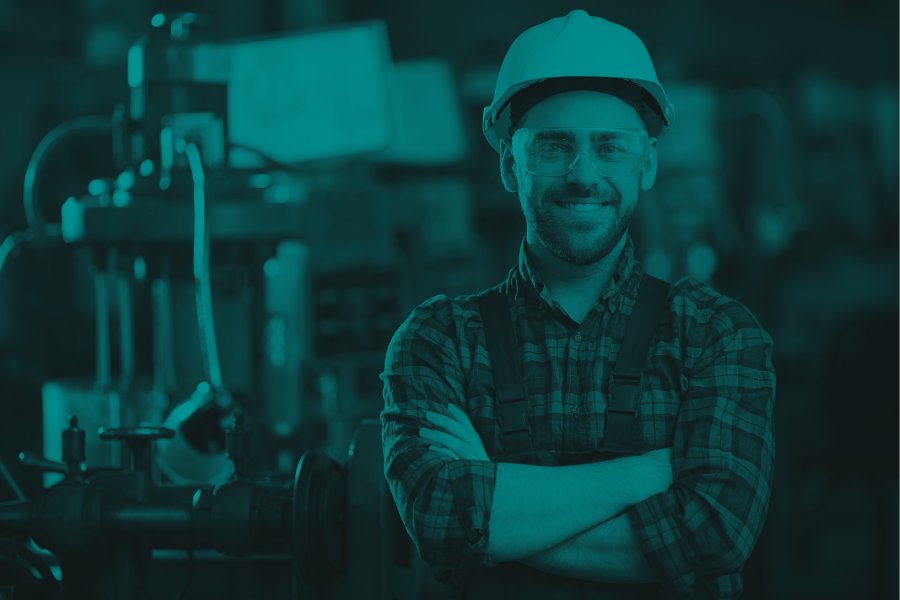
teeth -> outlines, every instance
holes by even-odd
[[[565,208],[579,212],[589,212],[599,210],[603,204],[562,204]]]

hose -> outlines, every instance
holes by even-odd
[[[199,151],[194,143],[189,143],[184,150],[187,155],[194,184],[194,214],[193,271],[196,283],[198,319],[201,352],[211,387],[216,390],[221,387],[222,382],[217,350],[213,319],[209,265],[209,251],[210,237],[206,222],[206,209],[204,189],[205,180]]]
[[[3,266],[7,257],[14,248],[23,241],[31,240],[33,231],[31,229],[27,229],[24,231],[17,231],[8,235],[0,246],[0,271],[2,271]]]
[[[28,224],[37,234],[56,235],[56,231],[50,232],[47,228],[48,224],[40,208],[34,201],[34,186],[41,163],[48,151],[64,139],[76,132],[89,131],[104,133],[111,131],[113,126],[111,116],[81,116],[63,123],[57,126],[44,136],[32,155],[26,170],[24,185],[24,208]]]

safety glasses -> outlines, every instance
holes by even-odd
[[[571,171],[580,156],[584,153],[598,174],[605,177],[620,177],[633,174],[647,167],[649,152],[649,138],[646,130],[602,128],[544,128],[532,129],[522,128],[515,131],[512,141],[514,157],[519,164],[523,164],[528,172],[539,175],[556,177],[564,175]]]

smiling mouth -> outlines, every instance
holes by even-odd
[[[607,203],[600,203],[578,204],[569,204],[558,202],[556,202],[557,205],[574,212],[594,212],[609,204]]]

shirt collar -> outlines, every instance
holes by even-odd
[[[535,306],[539,319],[552,306],[553,302],[540,275],[530,262],[526,250],[526,240],[524,236],[520,246],[518,266],[509,273],[515,280],[516,300],[522,294],[527,302]],[[612,277],[608,281],[605,289],[598,298],[598,302],[608,304],[611,312],[615,312],[618,303],[610,301],[619,296],[618,292],[625,288],[624,284],[630,279],[638,264],[634,256],[634,246],[630,234],[627,232],[625,245]]]

